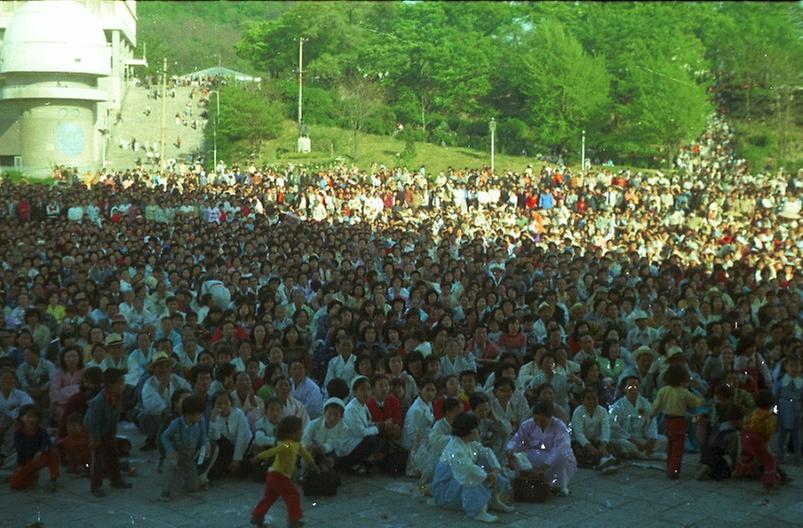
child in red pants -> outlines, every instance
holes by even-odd
[[[21,408],[19,414],[20,425],[14,434],[14,443],[17,453],[18,467],[11,477],[10,485],[13,490],[23,490],[36,484],[40,470],[47,466],[50,474],[50,480],[47,487],[48,491],[56,491],[59,474],[60,459],[57,449],[52,446],[50,438],[46,430],[40,426],[42,415],[41,411],[34,405],[30,404]]]
[[[314,471],[319,471],[313,457],[300,443],[302,436],[302,422],[300,418],[293,416],[289,416],[282,419],[277,426],[277,445],[254,456],[251,462],[256,463],[275,457],[274,461],[267,475],[264,495],[253,510],[251,516],[251,523],[256,526],[265,527],[264,518],[267,512],[276,500],[280,497],[284,500],[288,511],[288,527],[293,528],[303,526],[300,499],[299,493],[291,479],[299,453],[303,457]]]
[[[763,473],[761,479],[765,487],[772,488],[776,486],[780,478],[774,457],[768,448],[768,443],[776,428],[776,417],[771,410],[774,404],[774,399],[772,393],[766,389],[758,392],[755,399],[756,409],[744,423],[741,435],[741,449],[738,463],[734,472],[736,476],[745,476],[752,477],[757,475],[756,461],[761,464]]]
[[[655,416],[658,412],[664,412],[665,431],[668,438],[667,459],[667,476],[671,479],[677,479],[681,468],[686,432],[686,413],[690,410],[703,404],[703,399],[690,392],[687,387],[689,380],[689,373],[684,365],[677,364],[669,366],[664,375],[664,380],[667,384],[658,391],[655,401],[652,406],[651,414]]]

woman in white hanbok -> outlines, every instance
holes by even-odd
[[[443,407],[444,417],[437,421],[429,432],[428,437],[414,454],[413,459],[414,465],[422,471],[419,482],[422,487],[426,487],[431,483],[437,463],[444,449],[450,440],[452,433],[452,424],[455,418],[463,412],[463,402],[455,398],[447,398],[444,402]]]
[[[405,416],[402,442],[404,447],[410,454],[408,460],[406,471],[407,476],[419,476],[421,468],[416,465],[416,453],[428,437],[428,435],[434,424],[434,415],[432,401],[437,393],[435,382],[431,380],[423,380],[420,390],[420,394],[413,403]]]
[[[497,517],[488,513],[488,508],[509,513],[513,508],[502,501],[500,496],[509,494],[510,484],[494,454],[478,442],[478,421],[472,413],[458,415],[453,424],[453,436],[444,450],[436,466],[432,486],[432,491],[435,504],[443,508],[463,510],[469,517],[482,522],[495,522]]]

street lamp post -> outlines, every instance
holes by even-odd
[[[489,127],[491,135],[491,172],[493,176],[495,167],[495,139],[496,121],[492,117],[489,123]]]
[[[214,127],[213,132],[213,170],[216,171],[218,163],[217,160],[217,129],[219,120],[220,108],[219,94],[219,90],[212,91],[216,97],[216,110]]]
[[[581,170],[585,170],[585,130],[582,130],[582,134],[581,159]]]

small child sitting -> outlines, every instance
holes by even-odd
[[[172,421],[182,416],[181,407],[183,402],[192,392],[188,389],[179,388],[181,389],[176,389],[171,397],[171,414],[170,421],[160,424],[156,438],[160,440],[164,433],[172,423]],[[159,440],[158,445],[159,454],[160,456],[157,465],[157,471],[160,475],[163,471],[163,468],[167,453],[163,442]]]
[[[756,409],[745,422],[741,434],[741,450],[739,460],[734,473],[738,476],[757,477],[757,463],[761,464],[763,473],[760,479],[766,488],[774,488],[781,478],[776,468],[776,460],[768,448],[768,443],[776,429],[776,418],[771,410],[775,403],[772,393],[766,390],[761,390],[755,395]]]
[[[711,438],[707,444],[702,447],[700,461],[701,465],[697,474],[697,480],[707,480],[712,479],[718,481],[731,477],[732,470],[738,460],[739,450],[739,439],[743,413],[741,407],[731,404],[720,413],[720,421],[716,435]]]
[[[82,414],[78,413],[72,413],[66,420],[66,425],[67,435],[62,439],[60,443],[67,462],[68,467],[67,472],[73,474],[77,473],[82,476],[88,476],[89,472],[90,455],[89,438],[83,423],[84,418]]]
[[[334,468],[336,457],[342,457],[348,455],[344,442],[346,430],[342,420],[345,409],[343,402],[337,398],[329,398],[324,405],[324,414],[310,422],[305,429],[302,439],[302,444],[311,454],[320,468],[325,471]]]
[[[173,493],[183,481],[188,491],[197,491],[201,486],[198,475],[196,462],[200,449],[207,444],[208,438],[206,425],[202,417],[206,403],[194,396],[188,396],[181,401],[181,416],[174,419],[160,437],[161,443],[165,450],[167,462],[164,488],[160,497],[160,501],[169,501],[172,497]]]
[[[23,490],[37,483],[39,470],[48,466],[50,477],[47,487],[47,491],[56,491],[59,476],[60,460],[57,448],[53,447],[48,433],[40,424],[42,417],[42,412],[34,404],[29,404],[20,409],[19,416],[20,424],[14,435],[14,444],[17,454],[17,461],[18,467],[11,476],[10,485],[13,490]]]
[[[609,451],[611,436],[610,416],[607,410],[599,404],[599,396],[596,388],[589,388],[584,391],[582,405],[578,406],[573,413],[571,423],[574,437],[573,448],[579,466],[594,467],[605,474],[614,472],[618,470],[615,457]]]

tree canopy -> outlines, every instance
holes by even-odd
[[[781,134],[796,123],[803,56],[801,7],[796,3],[666,2],[507,2],[343,2],[253,3],[232,19],[234,7],[213,7],[225,25],[240,21],[239,41],[227,50],[268,81],[268,97],[281,102],[284,117],[295,118],[298,68],[298,37],[304,37],[305,121],[348,128],[389,135],[399,123],[412,130],[416,139],[461,146],[487,144],[490,117],[498,121],[498,149],[503,152],[579,157],[581,131],[585,129],[593,158],[658,165],[670,160],[678,146],[702,133],[708,115],[719,110],[737,118],[769,120]],[[354,107],[346,103],[358,82],[375,86],[371,94],[380,94],[383,107],[356,121]]]

